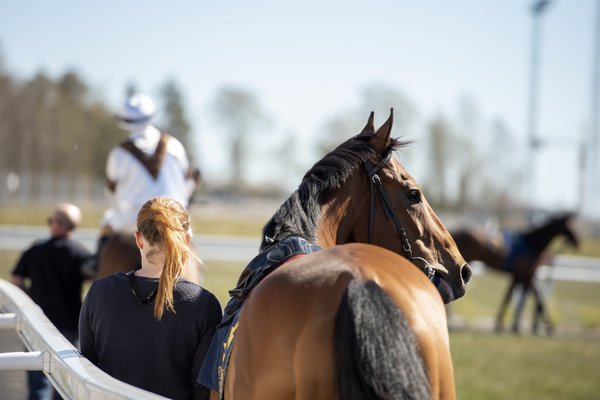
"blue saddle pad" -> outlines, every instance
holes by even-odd
[[[522,235],[506,232],[504,233],[505,245],[508,250],[508,254],[503,266],[503,270],[507,272],[514,272],[517,259],[524,257],[529,257],[531,252],[530,251],[529,246],[526,241]]]

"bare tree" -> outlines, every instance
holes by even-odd
[[[445,117],[441,115],[437,115],[431,121],[428,126],[428,135],[429,147],[428,162],[430,167],[428,171],[427,179],[425,185],[431,201],[441,207],[449,207],[449,202],[448,185],[450,168],[452,161],[453,153],[451,145],[453,138],[452,127]]]
[[[161,86],[161,95],[163,103],[162,121],[164,126],[165,131],[179,139],[184,146],[191,162],[195,159],[192,133],[190,124],[186,115],[183,96],[179,87],[174,79],[169,79]]]
[[[388,117],[390,109],[394,108],[394,128],[396,132],[406,133],[413,121],[416,114],[416,108],[412,102],[399,90],[382,84],[372,84],[363,88],[359,94],[359,104],[355,107],[349,110],[342,112],[338,115],[333,117],[325,123],[325,130],[327,134],[323,135],[321,140],[318,144],[318,153],[323,154],[329,152],[336,146],[353,135],[358,133],[364,124],[368,115],[371,111],[375,111],[375,117],[384,120]]]
[[[21,82],[2,71],[0,77],[0,144],[2,149],[1,166],[7,177],[9,172],[20,180],[20,184],[17,195],[24,200],[47,200],[51,196],[63,198],[72,196],[75,190],[82,195],[81,189],[76,187],[76,183],[85,179],[91,181],[100,175],[106,156],[106,152],[99,158],[98,153],[116,132],[117,127],[114,119],[104,106],[92,96],[85,82],[73,71],[68,71],[55,80],[41,72],[29,80]]]
[[[452,151],[455,155],[453,162],[456,168],[457,180],[458,180],[456,201],[459,208],[468,208],[480,200],[476,198],[478,189],[484,185],[485,176],[484,172],[485,162],[483,149],[485,136],[485,132],[482,127],[481,120],[481,113],[476,102],[468,96],[464,96],[459,101],[458,115],[453,142],[448,144],[453,147]]]
[[[267,115],[256,96],[248,90],[237,87],[223,87],[217,93],[212,102],[212,109],[218,121],[218,125],[222,126],[226,134],[225,145],[229,148],[232,171],[231,183],[234,190],[239,190],[245,182],[244,172],[249,158],[249,149],[251,140],[257,129],[268,121]]]

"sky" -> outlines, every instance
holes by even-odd
[[[226,166],[225,156],[207,120],[207,104],[221,86],[239,86],[255,93],[279,130],[294,132],[301,142],[315,140],[325,121],[356,104],[361,88],[376,82],[398,89],[415,103],[423,120],[439,113],[453,114],[461,97],[475,100],[484,120],[501,119],[524,146],[528,130],[533,20],[530,0],[481,1],[477,0],[369,1],[307,0],[295,2],[221,0],[217,2],[197,1],[54,1],[50,2],[24,0],[0,2],[0,45],[7,70],[25,80],[41,70],[56,78],[69,69],[75,69],[116,111],[121,105],[126,85],[132,81],[140,90],[153,96],[164,81],[172,77],[183,90],[188,115],[197,134],[199,161],[207,176],[217,176]],[[549,145],[536,152],[530,199],[534,205],[549,208],[576,208],[579,196],[578,145],[590,126],[596,4],[595,0],[552,0],[540,19],[537,132]],[[376,114],[376,124],[381,124],[386,116]],[[408,139],[421,139],[418,132]]]

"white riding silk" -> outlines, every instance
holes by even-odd
[[[184,147],[177,139],[171,137],[167,143],[165,156],[156,179],[147,170],[130,152],[120,146],[113,148],[109,155],[106,167],[106,176],[109,181],[116,183],[115,192],[110,194],[111,200],[111,208],[106,211],[101,224],[110,226],[114,232],[132,232],[136,230],[136,224],[137,214],[144,203],[149,199],[160,196],[169,196],[187,208],[189,199],[195,189],[195,183],[188,173],[189,169],[189,162]],[[132,132],[129,138],[143,153],[154,154],[160,139],[160,131],[151,125],[149,125],[139,131]]]

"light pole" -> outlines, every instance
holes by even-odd
[[[541,140],[537,131],[538,99],[540,71],[541,16],[550,4],[550,0],[535,0],[531,6],[531,10],[533,19],[532,38],[531,59],[529,87],[529,107],[527,117],[527,131],[528,135],[526,161],[526,182],[524,196],[525,204],[533,196],[537,194],[536,181],[536,165],[535,152],[539,149],[542,144]]]
[[[579,211],[597,221],[598,217],[600,195],[597,178],[600,165],[599,155],[600,145],[599,113],[600,99],[600,0],[597,0],[595,22],[595,34],[593,46],[593,58],[591,86],[591,94],[589,134],[584,134],[580,148],[580,188],[579,193],[580,197],[579,206]]]

